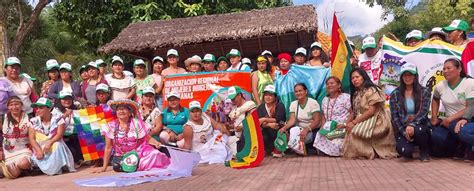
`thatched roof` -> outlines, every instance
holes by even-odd
[[[138,53],[144,51],[151,51],[166,47],[178,47],[186,45],[227,40],[237,40],[270,35],[278,35],[292,32],[305,31],[309,33],[317,31],[317,17],[314,6],[309,5],[291,6],[260,10],[255,10],[237,13],[209,15],[168,20],[158,20],[154,21],[133,23],[126,27],[115,39],[98,49],[98,51],[106,53],[119,52]]]

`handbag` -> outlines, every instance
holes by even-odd
[[[344,138],[345,136],[346,130],[344,129],[340,129],[342,130],[334,130],[328,133],[328,135],[327,133],[325,137],[330,140],[332,140],[338,138]]]
[[[357,123],[353,128],[352,130],[352,134],[362,138],[367,139],[372,137],[374,127],[375,127],[377,116],[375,115],[362,122]]]
[[[140,159],[138,154],[135,149],[126,153],[122,156],[120,166],[121,164],[122,171],[129,173],[131,172],[135,172],[137,169]],[[135,125],[136,137],[136,146],[138,146],[138,130],[137,125],[135,120],[134,127]],[[117,137],[118,129],[118,124],[116,128],[115,138]]]
[[[330,140],[331,140],[338,138],[343,138],[345,135],[345,129],[339,129],[341,130],[336,129],[337,123],[338,122],[331,120],[333,121],[329,121],[324,124],[324,127],[319,130],[319,133],[323,136]],[[327,126],[329,126],[329,130],[326,129]]]

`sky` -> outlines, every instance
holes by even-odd
[[[332,25],[333,12],[336,11],[336,16],[337,14],[339,24],[347,36],[353,36],[360,35],[364,36],[375,32],[393,19],[391,15],[386,20],[382,20],[381,17],[383,11],[381,6],[377,5],[370,7],[363,1],[359,0],[293,0],[294,5],[312,4],[316,7],[318,16],[318,30],[330,34]]]

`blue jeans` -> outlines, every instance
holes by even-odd
[[[431,135],[431,155],[438,157],[451,157],[464,152],[464,148],[463,148],[458,134],[454,133],[454,129],[458,121],[459,120],[454,120],[456,121],[451,122],[449,126],[445,127],[440,125],[433,127]]]
[[[468,146],[473,146],[474,144],[474,122],[472,122],[464,125],[464,127],[462,127],[458,135],[460,140],[464,143],[470,145]]]
[[[430,136],[430,128],[425,125],[420,125],[414,128],[414,130],[413,141],[411,141],[407,140],[403,133],[404,132],[398,132],[395,137],[396,137],[396,149],[398,153],[402,156],[406,158],[412,158],[415,146],[419,146],[420,150],[420,156],[423,157],[429,157],[430,147],[429,148]]]

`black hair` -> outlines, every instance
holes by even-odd
[[[72,97],[72,103],[70,108],[66,108],[62,105],[60,100],[57,101],[55,105],[56,105],[55,107],[59,109],[62,113],[66,112],[66,109],[76,110],[78,109],[74,103],[74,99]]]
[[[48,70],[46,73],[48,79],[51,80],[50,76],[49,75],[50,72],[52,71],[56,71],[58,74],[58,80],[60,78],[59,69],[55,68],[54,69]]]
[[[413,97],[415,105],[415,113],[418,113],[420,107],[423,100],[422,96],[423,92],[423,87],[419,82],[419,76],[418,74],[414,74],[415,78],[413,84]],[[402,78],[405,72],[400,75],[400,84],[399,88],[400,92],[400,96],[401,96],[399,100],[402,104],[401,105],[403,110],[407,111],[406,105],[405,102],[406,98],[405,97],[406,85]]]
[[[356,87],[354,85],[352,81],[352,74],[356,72],[361,75],[364,81],[362,85],[363,90],[364,89],[373,88],[380,94],[380,90],[382,89],[372,82],[371,78],[370,78],[365,70],[361,68],[356,68],[352,70],[350,74],[351,80],[350,79],[351,95],[351,104],[354,98],[357,91],[358,91]]]
[[[271,64],[268,60],[268,59],[265,61],[266,65],[265,71],[270,74],[271,72],[271,68],[272,68]],[[258,66],[258,61],[256,63],[252,65],[253,72],[254,71],[258,71],[258,67],[257,64]],[[258,56],[261,57],[265,57],[263,56]],[[258,59],[258,57],[256,58]]]
[[[298,83],[294,85],[294,87],[295,89],[298,85],[299,86],[303,87],[304,90],[307,90],[307,86],[303,83]]]
[[[18,121],[12,116],[10,111],[8,111],[7,114],[7,119],[6,119],[8,123],[7,124],[9,127],[11,122],[13,124],[17,124],[20,122]],[[7,106],[8,104],[11,100],[17,99],[15,100],[22,100],[17,96],[10,96],[7,100]],[[22,104],[23,106],[23,102],[21,102]],[[4,133],[6,133],[5,131]]]
[[[315,48],[316,49],[320,50],[320,54],[319,58],[324,65],[325,62],[329,62],[329,56],[325,53],[323,49],[319,47],[314,47],[310,49],[310,54],[309,52],[308,60],[309,60],[313,59],[312,52]]]
[[[460,68],[461,68],[460,77],[463,78],[471,78],[471,77],[467,75],[466,71],[462,64],[461,60],[460,60],[456,58],[448,58],[448,59],[444,61],[444,65],[445,64],[449,62],[453,63],[454,66],[459,69]]]

